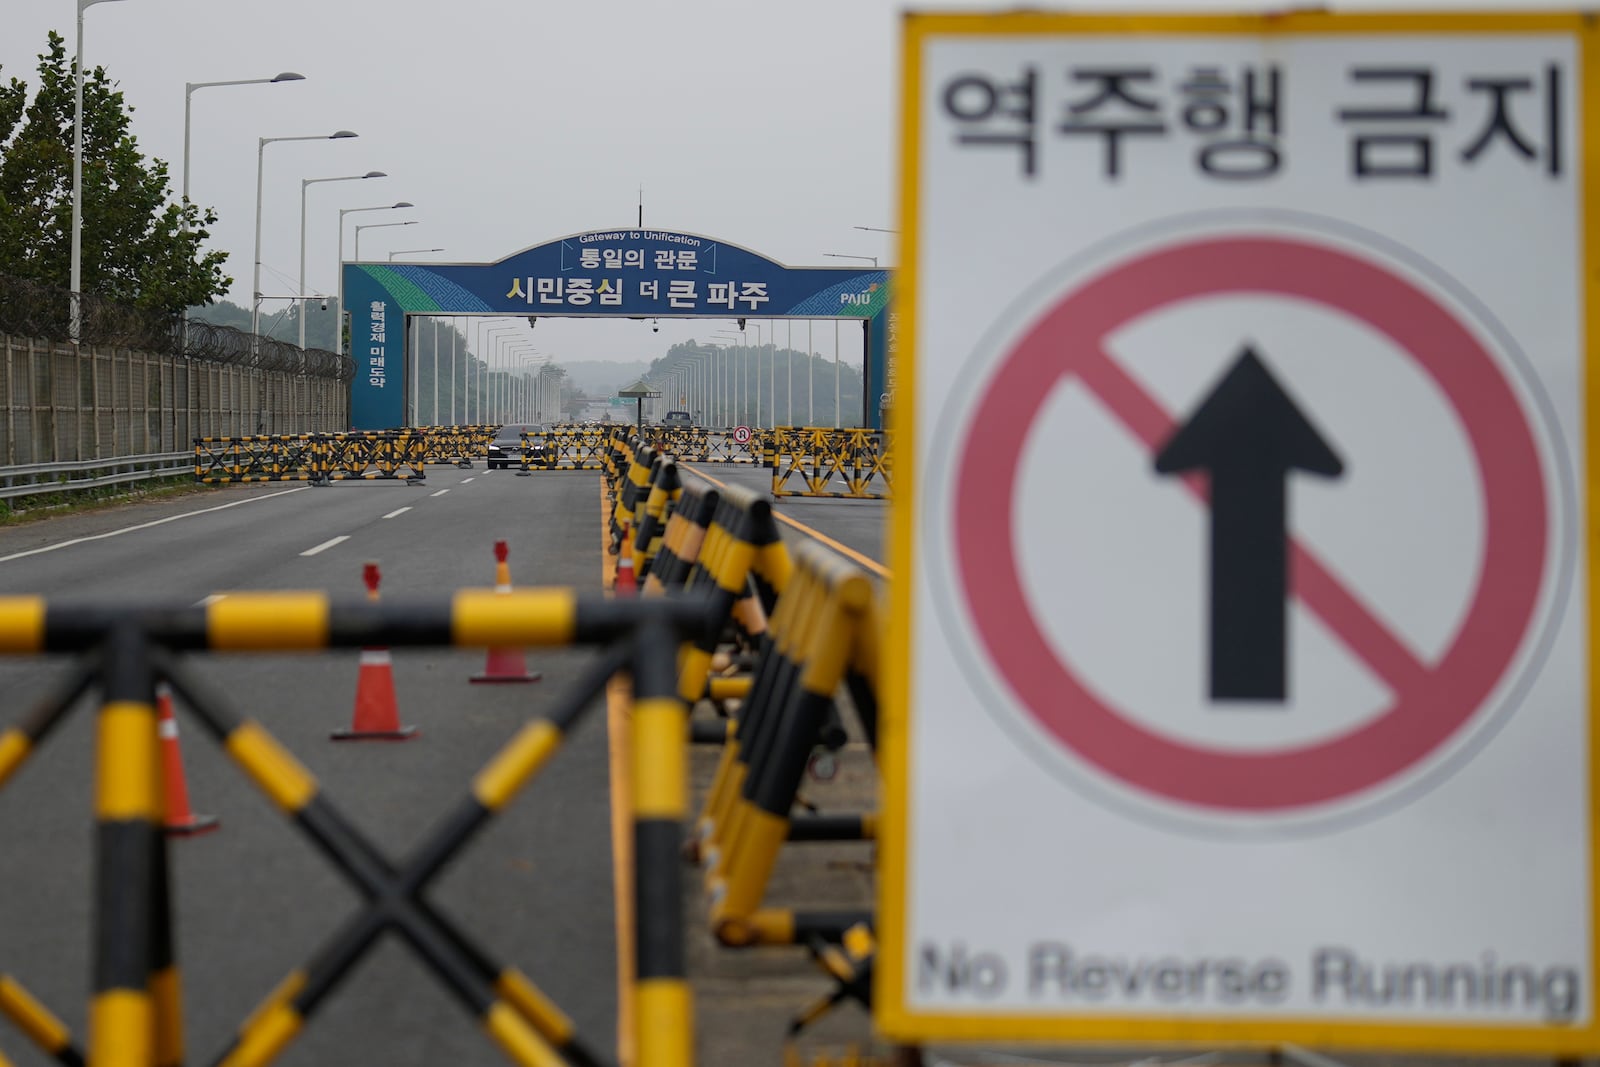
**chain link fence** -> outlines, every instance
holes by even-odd
[[[188,450],[196,437],[337,431],[348,426],[348,384],[354,372],[353,361],[334,352],[308,350],[227,327],[124,306],[87,294],[81,298],[81,344],[70,344],[67,292],[0,275],[0,466],[83,460]]]

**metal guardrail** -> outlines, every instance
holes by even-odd
[[[0,500],[192,474],[194,467],[193,452],[186,451],[105,458],[96,460],[57,462],[0,467]]]

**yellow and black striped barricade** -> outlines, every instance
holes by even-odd
[[[474,447],[474,439],[469,427],[445,425],[412,428],[413,432],[422,436],[425,441],[425,463],[448,463],[463,468],[470,468]]]
[[[807,943],[813,936],[836,941],[847,927],[870,919],[861,912],[807,912],[761,906],[780,847],[791,838],[791,814],[809,761],[819,745],[837,746],[843,739],[827,737],[837,726],[835,698],[852,673],[861,678],[862,718],[875,720],[876,647],[872,633],[877,624],[871,578],[863,571],[814,544],[797,545],[795,576],[779,601],[750,694],[741,711],[736,732],[725,747],[698,828],[700,854],[705,863],[713,932],[725,945]],[[834,834],[813,831],[797,839],[816,840],[869,837],[873,821],[869,815],[837,820],[840,830],[857,819],[851,832]]]
[[[260,435],[237,437],[204,437],[195,439],[195,476],[198,483],[214,484],[286,481],[318,481],[321,462],[321,435],[300,434],[296,435]]]
[[[630,442],[631,453],[625,476],[613,485],[612,533],[612,553],[616,554],[620,552],[634,526],[636,515],[646,496],[653,469],[659,454],[649,446],[640,446]]]
[[[327,435],[325,457],[322,468],[324,482],[351,480],[396,480],[402,478],[409,484],[423,484],[426,476],[426,437],[407,431],[381,431],[377,432],[353,432]]]
[[[583,470],[604,469],[604,454],[608,446],[609,436],[607,432],[593,428],[583,428],[558,431],[563,461],[568,465],[568,469]]]
[[[324,481],[341,480],[357,480],[378,476],[381,435],[364,432],[328,434],[323,460],[322,471]]]
[[[642,435],[645,442],[659,451],[669,452],[682,461],[709,464],[743,464],[756,465],[761,462],[761,441],[763,431],[754,431],[749,441],[740,444],[731,431],[716,429],[654,426],[644,428]]]
[[[521,436],[523,448],[519,473],[528,474],[549,471],[594,471],[606,469],[604,454],[608,441],[603,435],[590,431],[555,430],[549,431],[523,432]]]
[[[427,435],[410,430],[383,435],[387,438],[381,464],[385,477],[402,477],[410,484],[419,484],[425,480],[429,442]]]
[[[620,429],[613,429],[606,435],[602,455],[604,478],[608,485],[614,488],[627,471],[627,457],[631,457],[631,450],[628,441],[628,436]]]
[[[642,505],[637,510],[636,530],[631,547],[633,568],[637,580],[643,580],[648,576],[657,553],[661,546],[668,513],[680,496],[682,489],[676,463],[670,456],[664,455],[655,466],[649,488]]]
[[[892,467],[891,438],[886,432],[861,429],[841,429],[779,427],[774,431],[763,451],[763,461],[772,471],[772,492],[775,497],[794,496],[858,499],[888,499],[892,494]]]
[[[770,498],[747,488],[731,485],[720,488],[713,516],[685,587],[693,594],[706,589],[712,622],[683,653],[680,675],[680,694],[690,703],[714,694],[709,670],[727,624],[734,621],[748,643],[759,639],[771,612],[788,581],[792,568],[788,551],[779,534]]]
[[[632,677],[632,833],[635,845],[634,1043],[638,1067],[687,1067],[693,1062],[693,1007],[684,969],[679,860],[687,793],[685,707],[675,694],[677,646],[705,623],[703,604],[675,599],[613,601],[553,588],[502,593],[485,589],[415,601],[332,600],[316,593],[237,593],[207,606],[52,605],[37,597],[0,597],[0,654],[81,653],[86,661],[17,725],[0,732],[0,786],[4,786],[92,684],[105,693],[98,721],[93,991],[88,1014],[88,1064],[175,1067],[185,1059],[170,887],[155,695],[157,680],[166,681],[235,763],[355,887],[365,903],[309,961],[281,981],[214,1061],[221,1067],[263,1067],[280,1053],[385,932],[395,932],[482,1026],[510,1061],[530,1067],[587,1066],[603,1062],[566,1015],[518,969],[497,962],[422,895],[432,879],[549,762],[573,724],[619,669]],[[602,645],[603,651],[551,714],[526,723],[473,780],[466,796],[401,863],[389,858],[334,806],[311,774],[259,724],[240,717],[179,663],[176,651],[250,652],[391,646],[549,646],[575,643]],[[85,1062],[69,1031],[12,977],[0,978],[0,1009],[59,1063]]]
[[[709,434],[705,443],[705,451],[699,461],[708,464],[740,464],[757,465],[760,461],[760,449],[761,431],[753,431],[749,441],[740,443],[731,431],[714,431]]]
[[[870,1014],[872,1004],[871,992],[876,943],[869,924],[859,923],[847,929],[836,945],[816,936],[808,943],[813,957],[821,969],[833,980],[834,986],[831,991],[803,1010],[791,1022],[786,1036],[789,1043],[807,1027],[819,1020],[841,1003],[852,999]],[[859,1058],[852,1067],[868,1067]],[[786,1052],[794,1047],[786,1042]]]
[[[660,595],[683,587],[698,559],[707,531],[720,498],[717,488],[697,482],[680,486],[678,499],[667,521],[661,542],[643,586],[645,595]]]

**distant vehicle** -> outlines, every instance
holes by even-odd
[[[690,413],[686,411],[668,411],[662,418],[660,424],[665,427],[682,427],[689,428],[694,426],[693,419]]]
[[[513,424],[501,427],[493,441],[488,445],[488,466],[490,470],[520,466],[523,453],[522,433],[526,432],[530,434],[544,432],[544,427],[539,424]],[[542,459],[543,444],[535,442],[530,460]]]

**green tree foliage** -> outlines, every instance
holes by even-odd
[[[228,289],[232,280],[222,273],[226,252],[201,251],[215,212],[170,202],[167,163],[145,157],[130,130],[132,109],[103,68],[97,66],[84,79],[82,290],[121,303],[174,314],[187,306],[207,303]],[[31,101],[20,78],[0,86],[0,272],[64,289],[70,284],[71,188],[75,64],[67,57],[62,36],[51,32],[47,52],[39,56],[39,83]]]

